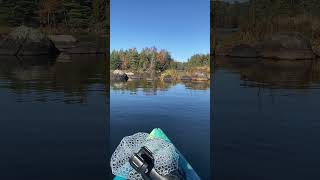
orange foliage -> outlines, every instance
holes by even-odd
[[[45,24],[50,25],[51,22],[53,18],[51,16],[55,17],[54,16],[54,14],[60,7],[61,9],[63,0],[41,0],[39,4],[39,8],[40,24]]]

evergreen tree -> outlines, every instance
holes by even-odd
[[[66,20],[68,25],[72,27],[79,28],[88,27],[89,25],[91,13],[91,1],[89,0],[82,1],[78,0],[64,0],[63,4],[65,8],[65,12],[67,20]]]
[[[121,65],[121,61],[120,54],[116,51],[112,51],[112,53],[110,55],[110,68],[113,69],[120,69]]]
[[[0,17],[2,22],[5,21],[10,25],[14,25],[17,26],[22,24],[31,25],[37,25],[38,23],[38,16],[36,13],[38,9],[38,0],[14,0],[16,1],[8,0],[3,0],[1,6],[1,10],[0,10],[2,15]]]
[[[130,68],[134,70],[138,70],[139,66],[139,55],[138,51],[134,48],[133,49],[129,49],[128,55],[129,59],[129,64]]]
[[[107,0],[0,0],[0,23],[3,25],[18,26],[24,24],[30,26],[39,26],[39,25],[52,27],[52,25],[57,26],[63,24],[67,27],[77,28],[81,28],[96,27],[92,25],[103,22],[106,20],[105,11]]]
[[[101,11],[101,6],[102,8],[103,4],[102,2],[104,1],[98,0],[92,0],[92,17],[94,22],[99,22],[101,19],[101,13],[104,11]]]
[[[146,49],[144,49],[146,48],[142,49],[140,54],[139,55],[139,68],[143,70],[144,71],[149,67],[149,63],[150,61],[147,55]]]

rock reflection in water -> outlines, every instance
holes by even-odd
[[[320,60],[297,60],[289,61],[265,59],[244,59],[216,58],[215,68],[213,76],[212,100],[212,119],[216,119],[212,125],[216,129],[211,136],[215,144],[212,156],[218,165],[215,170],[214,178],[219,179],[248,179],[302,179],[307,176],[311,179],[319,179],[319,166],[315,167],[319,161],[320,146],[317,142],[319,138],[319,115],[320,81]]]
[[[17,95],[17,101],[40,101],[44,102],[51,101],[63,101],[66,103],[85,103],[87,94],[91,86],[96,85],[101,85],[101,92],[103,92],[106,76],[104,56],[73,56],[71,61],[66,63],[56,62],[52,59],[47,59],[47,57],[25,57],[21,58],[11,57],[1,57],[0,62],[0,89],[6,88]],[[58,96],[53,97],[50,93],[54,93]]]
[[[225,58],[216,58],[216,68],[222,67],[224,69],[232,71],[240,74],[240,78],[242,83],[241,86],[252,87],[280,88],[287,89],[299,89],[316,88],[320,83],[320,61],[308,60],[284,61],[283,60],[279,61],[267,59],[255,59],[249,60],[245,59]]]

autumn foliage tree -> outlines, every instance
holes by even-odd
[[[106,20],[105,10],[106,6],[106,0],[0,0],[0,25],[13,26],[19,26],[23,24],[38,27],[40,26],[45,27],[54,28],[59,27],[79,29],[93,28],[95,24],[98,24]]]
[[[137,71],[158,72],[162,72],[168,69],[174,69],[183,70],[187,68],[201,66],[209,66],[209,54],[197,54],[191,57],[188,61],[184,63],[175,61],[167,50],[163,49],[159,51],[154,47],[143,48],[139,53],[135,48],[133,48],[126,50],[113,50],[110,55],[110,69],[117,69]]]
[[[40,24],[44,26],[50,26],[55,25],[59,22],[57,16],[59,16],[62,12],[63,14],[63,1],[61,0],[41,0],[39,3],[39,14]]]

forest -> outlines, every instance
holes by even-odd
[[[34,27],[46,28],[51,29],[70,30],[74,30],[81,29],[89,31],[94,31],[101,22],[105,22],[106,20],[105,10],[106,6],[106,0],[13,0],[0,0],[0,28],[13,27],[24,25]]]
[[[174,60],[171,56],[170,52],[164,49],[159,50],[154,47],[149,48],[143,48],[139,53],[136,48],[132,48],[127,50],[113,50],[110,55],[110,69],[116,69],[138,71],[153,71],[162,72],[169,69],[181,70],[185,70],[196,67],[208,67],[210,62],[209,54],[196,54],[190,57],[187,62],[179,62],[178,60]]]
[[[250,0],[248,1],[238,2],[236,1],[232,3],[221,1],[212,1],[211,12],[214,20],[212,30],[216,35],[212,42],[212,45],[221,46],[229,46],[226,44],[242,43],[246,43],[248,44],[269,38],[273,34],[280,32],[297,32],[302,34],[310,40],[314,48],[320,48],[320,0]],[[221,29],[234,29],[236,32],[235,36],[225,39],[224,37],[225,31],[221,34]],[[224,38],[223,42],[221,38]]]

